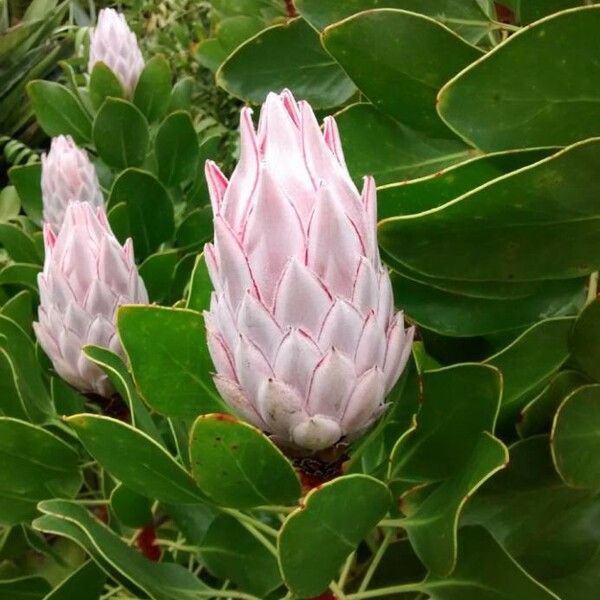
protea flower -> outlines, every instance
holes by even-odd
[[[144,67],[144,61],[135,35],[128,26],[124,16],[113,9],[105,8],[99,12],[97,24],[91,33],[88,66],[88,71],[90,75],[94,66],[97,62],[102,62],[108,66],[118,78],[127,97],[131,97],[136,86],[140,75]]]
[[[123,355],[115,326],[115,315],[118,305],[148,302],[146,290],[134,263],[132,241],[128,240],[122,248],[112,232],[102,208],[94,208],[88,203],[73,202],[67,208],[64,223],[58,235],[54,234],[50,226],[44,227],[45,261],[43,271],[38,276],[40,303],[37,322],[34,327],[37,338],[60,376],[82,392],[92,392],[108,397],[114,390],[101,370],[87,359],[81,349],[87,343],[101,346]]]
[[[84,150],[78,148],[70,136],[60,136],[52,138],[50,153],[42,155],[42,169],[41,184],[43,200],[43,219],[56,232],[60,231],[67,205],[73,201],[88,202],[94,207],[102,207],[104,203],[95,169]]]
[[[205,257],[214,289],[210,311],[205,314],[209,347],[216,370],[215,383],[221,395],[240,415],[272,435],[278,442],[315,452],[359,435],[383,412],[385,395],[397,381],[409,356],[413,331],[405,331],[402,313],[395,313],[389,275],[380,262],[376,238],[376,198],[373,178],[367,177],[360,195],[347,172],[335,120],[326,118],[322,134],[311,108],[306,102],[296,102],[289,91],[269,95],[262,109],[257,134],[253,127],[250,108],[241,109],[241,158],[229,182],[214,163],[208,161],[206,171],[214,214],[215,243],[205,245]]]

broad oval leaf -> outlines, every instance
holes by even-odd
[[[357,474],[340,477],[310,491],[304,499],[304,505],[289,515],[279,532],[278,543],[280,568],[288,588],[295,594],[301,597],[316,596],[325,590],[348,556],[385,515],[390,507],[390,495],[385,485],[372,477]]]
[[[576,144],[534,164],[494,180],[435,209],[422,213],[385,219],[379,223],[379,240],[393,266],[397,261],[399,270],[406,268],[434,277],[473,281],[517,281],[573,278],[587,275],[600,267],[600,230],[597,226],[600,211],[597,200],[600,189],[600,138]]]
[[[92,414],[72,415],[66,418],[67,423],[74,429],[85,448],[114,477],[133,490],[147,497],[166,502],[189,504],[201,503],[204,499],[191,477],[157,442],[142,432],[116,419]]]
[[[166,113],[171,97],[172,86],[171,83],[171,71],[168,63],[164,56],[160,55],[155,55],[146,63],[134,91],[133,102],[137,106],[150,122],[160,119]]]
[[[402,125],[379,111],[373,105],[366,103],[358,103],[349,106],[336,114],[336,119],[341,135],[346,162],[355,183],[359,184],[366,173],[372,175],[378,185],[429,175],[449,166],[464,161],[478,153],[457,139],[436,139]]]
[[[79,101],[69,89],[59,83],[47,81],[32,81],[27,87],[33,109],[42,128],[48,136],[68,135],[72,136],[76,143],[81,144],[88,142],[92,136],[92,125],[91,120]]]
[[[88,88],[91,101],[95,109],[99,109],[108,97],[121,98],[124,96],[123,88],[119,80],[113,71],[101,60],[95,63],[91,73]]]
[[[348,100],[356,91],[354,85],[338,64],[328,55],[322,47],[317,33],[303,19],[295,19],[286,23],[268,28],[248,40],[234,51],[221,66],[216,74],[217,83],[230,93],[242,99],[256,103],[262,102],[269,91],[288,88],[299,98],[306,99],[315,108],[326,108],[339,105]]]
[[[211,597],[211,590],[201,580],[179,565],[171,563],[157,563],[149,561],[140,553],[129,546],[111,530],[94,518],[87,509],[73,502],[55,499],[41,503],[39,508],[43,515],[34,522],[34,527],[38,530],[63,536],[71,539],[85,549],[102,568],[126,588],[133,592],[134,597],[147,596],[155,600],[187,600],[200,597]]]
[[[227,515],[222,514],[213,520],[202,540],[200,555],[209,570],[214,576],[232,581],[242,589],[256,595],[260,598],[264,598],[277,587],[281,585],[281,579],[277,559],[246,529],[235,519]]]
[[[578,318],[574,326],[570,344],[572,355],[577,365],[581,369],[596,382],[600,382],[600,298],[597,298],[586,307]]]
[[[554,593],[531,577],[497,542],[491,534],[481,527],[470,527],[460,530],[458,560],[456,568],[450,576],[445,578],[428,575],[420,588],[433,600],[514,600],[518,599],[537,600],[561,600]]]
[[[326,28],[322,35],[323,45],[345,70],[359,90],[380,110],[397,121],[434,137],[451,138],[452,134],[438,116],[436,109],[436,96],[438,91],[449,78],[479,57],[482,52],[465,42],[453,32],[432,18],[400,10],[388,9],[379,9],[362,12]]]
[[[217,412],[229,412],[217,394],[210,374],[214,368],[207,348],[205,327],[202,315],[192,310],[132,305],[120,308],[118,315],[118,327],[121,340],[129,359],[134,378],[146,402],[158,412],[167,416],[194,418],[201,414]]]
[[[112,186],[108,203],[110,207],[114,207],[123,202],[126,207],[129,234],[133,238],[136,257],[141,260],[154,252],[161,244],[171,239],[175,231],[173,203],[168,192],[156,177],[150,173],[136,168],[129,168],[122,172],[115,180]]]
[[[2,476],[0,483],[0,523],[10,525],[30,520],[36,513],[36,504],[41,500],[61,495],[69,497],[75,495],[81,485],[81,474],[78,468],[78,455],[73,448],[55,435],[40,427],[14,418],[0,417],[0,469]]]
[[[553,458],[558,472],[567,485],[574,487],[600,489],[600,385],[596,384],[582,387],[576,390],[564,400],[557,412],[554,419],[551,437],[551,446]]]
[[[239,508],[247,508],[263,505],[292,505],[297,502],[301,494],[300,482],[291,463],[273,443],[258,429],[223,413],[200,416],[193,425],[190,441],[190,460],[194,477],[200,489],[218,505]]]
[[[155,141],[155,152],[158,165],[158,173],[160,180],[168,186],[177,184],[194,176],[196,171],[199,154],[199,141],[189,113],[184,111],[177,111],[170,114],[161,124],[158,130]]]
[[[98,153],[104,162],[110,166],[122,169],[132,166],[140,166],[145,160],[149,137],[148,125],[144,116],[134,105],[123,99],[107,98],[96,115],[93,126],[93,139]]]
[[[490,151],[530,146],[547,146],[566,145],[582,139],[600,135],[600,105],[594,99],[597,94],[596,82],[600,77],[600,64],[595,58],[599,48],[597,31],[600,27],[600,6],[587,6],[552,15],[512,35],[504,42],[448,82],[440,92],[438,109],[443,120],[465,139],[482,149]]]

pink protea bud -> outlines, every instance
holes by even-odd
[[[261,112],[257,133],[253,127],[250,108],[241,109],[241,158],[229,182],[212,161],[205,168],[214,212],[215,242],[205,246],[205,256],[214,289],[210,311],[205,314],[209,347],[216,369],[215,383],[223,398],[244,417],[282,443],[311,451],[322,450],[342,440],[351,440],[367,428],[385,410],[384,397],[397,381],[410,354],[413,330],[405,331],[402,313],[395,313],[389,274],[380,261],[376,237],[376,201],[374,180],[366,177],[362,195],[357,191],[346,168],[335,121],[328,117],[322,133],[309,104],[296,101],[288,90],[280,94],[269,94]]]
[[[91,35],[88,65],[88,71],[90,75],[94,66],[97,62],[102,62],[110,68],[120,81],[127,97],[131,97],[136,86],[140,75],[144,67],[144,61],[135,35],[128,26],[124,16],[113,9],[105,8],[99,12],[97,24]]]
[[[70,136],[59,136],[52,139],[50,151],[42,156],[42,170],[41,183],[43,202],[43,219],[56,232],[60,231],[67,206],[71,201],[88,202],[94,207],[102,207],[104,203],[95,169],[84,150],[78,148]]]
[[[33,325],[38,340],[60,376],[81,391],[97,393],[106,397],[114,390],[104,373],[86,358],[82,351],[83,345],[92,344],[107,348],[124,356],[115,327],[115,313],[119,305],[135,303],[143,304],[149,302],[146,290],[134,263],[131,239],[122,247],[112,233],[103,209],[95,209],[88,203],[73,202],[67,208],[63,226],[57,237],[47,224],[44,229],[45,259],[43,271],[38,276],[40,299],[38,322]]]

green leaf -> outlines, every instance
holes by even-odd
[[[548,432],[550,430],[555,412],[566,397],[578,388],[590,382],[583,374],[573,370],[566,370],[558,373],[542,391],[523,407],[517,419],[517,431],[523,439],[532,435]]]
[[[42,219],[42,204],[41,179],[41,163],[34,163],[34,164],[12,167],[9,171],[9,175],[11,182],[15,187],[18,193],[23,208],[29,218],[37,225],[41,225]]]
[[[152,510],[152,501],[148,498],[132,490],[123,484],[119,484],[112,492],[110,498],[110,504],[113,511],[121,523],[132,528],[142,528],[151,524],[153,519]]]
[[[566,398],[560,406],[554,418],[551,436],[551,447],[553,459],[558,472],[568,486],[582,488],[600,489],[600,384],[595,384],[582,387],[576,390]]]
[[[430,174],[474,156],[477,153],[458,140],[436,139],[415,131],[387,117],[370,104],[361,103],[351,105],[335,115],[342,140],[347,166],[355,182],[359,184],[366,173],[373,175],[378,185],[396,182]]]
[[[595,100],[597,90],[594,83],[600,76],[600,66],[590,49],[595,47],[600,20],[600,6],[587,6],[553,15],[519,31],[449,81],[440,92],[438,107],[439,113],[446,123],[465,139],[484,150],[499,150],[520,147],[566,145],[582,139],[600,135],[600,108]]]
[[[171,91],[172,91],[170,66],[164,56],[160,55],[155,55],[146,63],[136,86],[134,93],[133,102],[137,106],[150,122],[160,119],[165,113],[171,99]]]
[[[235,519],[226,515],[219,515],[210,525],[202,541],[200,556],[210,572],[218,578],[232,581],[242,589],[256,595],[260,598],[266,598],[268,594],[281,585],[281,576],[279,572],[277,559],[250,533]]]
[[[325,48],[340,64],[363,95],[385,114],[406,125],[435,137],[454,137],[445,124],[440,120],[436,110],[436,98],[438,91],[449,78],[482,55],[479,50],[465,42],[453,32],[432,18],[400,10],[381,9],[363,12],[327,27],[322,34],[322,42]]]
[[[206,206],[191,211],[180,224],[176,233],[176,245],[187,250],[197,249],[201,249],[203,245],[213,237],[213,218],[212,207]]]
[[[463,287],[463,282],[431,279],[426,283],[420,280],[427,278],[412,274],[408,277],[392,272],[392,284],[398,303],[413,322],[443,335],[464,337],[484,335],[528,326],[546,317],[575,314],[585,302],[587,289],[587,280],[575,279],[540,282],[522,297],[502,297],[503,293],[510,291],[500,282],[482,282],[473,293]],[[467,289],[471,282],[464,282]],[[501,297],[487,297],[495,294]]]
[[[39,576],[27,576],[13,579],[0,580],[0,597],[12,600],[43,600],[51,590],[51,588],[47,580]]]
[[[477,364],[460,364],[426,372],[422,376],[421,408],[416,418],[416,425],[399,439],[392,452],[389,467],[389,479],[410,487],[417,484],[448,479],[459,473],[470,458],[484,431],[493,432],[502,390],[502,381],[500,372],[492,366]]]
[[[517,598],[525,600],[560,600],[557,596],[532,578],[523,569],[494,539],[484,528],[469,528],[461,530],[459,538],[459,556],[456,568],[450,577],[442,578],[429,574],[420,588],[433,600],[516,600]]]
[[[33,343],[29,336],[13,321],[5,315],[0,314],[0,348],[4,349],[10,358],[13,371],[14,384],[24,411],[31,421],[37,423],[44,422],[54,411],[50,397],[43,383]]]
[[[20,199],[16,189],[14,186],[5,186],[0,192],[0,223],[9,221],[11,219],[19,215],[21,204]]]
[[[32,302],[32,294],[25,290],[18,293],[8,300],[0,309],[0,313],[13,321],[24,331],[32,336],[33,309]]]
[[[130,236],[131,238],[128,206],[126,202],[121,202],[111,207],[109,207],[107,217],[112,230],[115,236],[120,243],[123,245]]]
[[[199,153],[199,144],[197,135],[189,113],[184,111],[178,111],[169,115],[161,124],[156,135],[155,146],[156,157],[158,164],[158,173],[160,180],[169,186],[177,184],[195,175]]]
[[[508,451],[501,441],[484,431],[480,434],[471,455],[457,474],[437,487],[423,499],[419,497],[422,491],[419,487],[409,491],[401,499],[401,509],[407,516],[402,525],[407,532],[414,550],[432,573],[449,575],[455,567],[457,556],[457,533],[459,517],[466,502],[483,483],[508,463]]]
[[[143,306],[127,306],[120,308],[118,315],[118,327],[121,340],[128,356],[135,381],[148,404],[158,412],[167,416],[194,418],[201,414],[216,412],[229,412],[217,394],[210,374],[213,368],[206,344],[206,333],[203,319],[200,314],[190,310]]]
[[[500,352],[489,358],[484,362],[499,369],[502,373],[504,390],[500,412],[500,418],[503,423],[514,421],[518,413],[529,399],[528,395],[547,382],[566,360],[569,355],[568,341],[574,322],[574,318],[557,318],[543,321],[532,326]]]
[[[549,149],[521,149],[478,156],[464,162],[444,168],[436,173],[408,181],[400,181],[381,186],[377,188],[378,208],[378,216],[380,220],[395,216],[421,213],[438,207],[494,179],[547,157],[553,152]]]
[[[527,24],[538,20],[545,16],[570,8],[572,8],[586,4],[585,0],[513,0],[514,8],[519,23],[523,24]],[[589,4],[592,2],[587,2]]]
[[[92,125],[91,120],[74,94],[64,86],[56,82],[44,81],[33,81],[28,84],[27,89],[34,112],[41,127],[48,136],[71,135],[76,143],[83,144],[89,141],[92,135]]]
[[[190,441],[190,458],[193,475],[200,489],[218,505],[239,508],[247,508],[263,505],[295,505],[301,494],[300,482],[291,463],[282,453],[262,432],[250,425],[225,414],[199,416],[193,426]]]
[[[86,508],[65,500],[52,500],[41,503],[39,509],[45,514],[34,522],[35,529],[69,538],[84,548],[102,568],[138,597],[148,596],[154,600],[190,600],[194,598],[209,596],[210,590],[201,580],[181,566],[173,563],[155,563],[150,561],[123,541],[113,532],[94,518]]]
[[[430,16],[457,32],[468,41],[475,43],[490,31],[490,24],[487,17],[477,2],[473,2],[461,0],[416,0],[345,0],[341,2],[337,0],[295,0],[295,5],[302,16],[318,29],[322,29],[351,15],[364,11],[377,8],[381,9],[386,8],[402,9]]]
[[[153,252],[163,243],[171,239],[174,233],[174,211],[173,204],[168,192],[155,176],[150,173],[134,168],[129,168],[122,172],[115,180],[111,189],[108,205],[115,208],[119,203],[125,203],[127,211],[127,218],[130,234],[133,239],[136,258],[140,260],[148,256]]]
[[[122,399],[126,401],[128,406],[132,425],[150,436],[157,442],[162,444],[162,439],[154,422],[146,407],[140,399],[131,376],[128,371],[120,356],[105,348],[91,345],[87,345],[82,348],[83,353],[95,364],[101,368],[107,375]]]
[[[326,108],[340,105],[349,99],[356,91],[352,82],[340,67],[325,51],[322,47],[317,33],[302,19],[295,19],[282,24],[267,28],[248,40],[234,51],[221,66],[216,74],[217,83],[231,94],[241,99],[256,103],[262,102],[269,91],[289,88],[298,98],[302,98],[311,103],[314,108]]]
[[[55,435],[40,427],[14,418],[0,417],[0,469],[2,476],[0,483],[0,523],[10,525],[31,519],[36,514],[36,505],[38,501],[58,495],[73,496],[78,490],[81,484],[81,475],[78,469],[78,455],[71,447]]]
[[[175,83],[171,91],[169,104],[167,113],[173,112],[179,110],[188,110],[191,108],[192,96],[194,89],[194,79],[190,77],[184,77]]]
[[[165,303],[169,296],[171,284],[176,266],[179,259],[177,250],[160,251],[147,257],[139,267],[139,272],[145,284],[149,296],[150,302]]]
[[[200,313],[205,310],[209,310],[210,306],[210,301],[213,289],[212,284],[205,261],[202,253],[197,257],[191,279],[189,292],[186,307]]]
[[[148,124],[143,114],[132,104],[123,99],[107,98],[95,117],[93,127],[93,140],[99,155],[105,163],[110,166],[122,169],[128,167],[141,165],[145,160],[149,139]]]
[[[33,240],[23,229],[12,223],[0,223],[0,246],[3,246],[6,251],[15,262],[20,262],[32,264],[41,264],[42,261]]]
[[[147,497],[161,501],[186,504],[195,504],[203,501],[203,497],[189,474],[154,440],[142,432],[120,421],[107,417],[89,414],[68,416],[65,421],[74,429],[85,448],[108,472],[132,490]]]
[[[90,76],[89,85],[89,94],[93,107],[97,110],[101,107],[105,100],[110,97],[115,98],[124,98],[124,92],[121,84],[119,80],[112,70],[101,60],[95,63]]]
[[[58,415],[63,416],[81,413],[85,411],[85,397],[59,377],[53,377],[51,380],[51,395],[54,406]]]
[[[102,593],[106,579],[106,575],[93,560],[89,560],[69,574],[67,578],[60,582],[43,600],[96,600]]]
[[[41,266],[38,264],[16,263],[14,264],[9,264],[0,270],[0,285],[9,284],[21,286],[38,293],[37,276],[41,270]]]
[[[600,382],[600,299],[597,298],[586,307],[577,320],[574,326],[570,343],[572,355],[575,362],[582,370],[596,382]]]
[[[335,576],[347,557],[387,512],[390,506],[390,493],[380,481],[368,476],[356,474],[340,477],[311,490],[304,499],[304,505],[289,515],[279,532],[278,543],[280,568],[288,588],[297,596],[308,597],[317,595],[324,591]]]
[[[550,454],[549,436],[536,436],[516,443],[510,449],[510,461],[508,467],[493,478],[473,497],[467,506],[464,519],[466,523],[483,525],[506,550],[534,577],[549,587],[564,600],[586,600],[594,597],[600,585],[600,515],[598,509],[600,498],[598,493],[566,487],[556,472]],[[482,569],[481,561],[488,553],[480,552],[477,569]],[[506,599],[521,597],[515,592]]]
[[[494,180],[438,208],[416,215],[409,215],[385,219],[379,224],[379,240],[393,266],[397,263],[400,271],[406,268],[434,277],[474,281],[513,281],[572,278],[586,275],[600,267],[600,231],[596,225],[599,214],[597,196],[600,185],[600,138],[579,143],[535,164]]]

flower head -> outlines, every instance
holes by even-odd
[[[43,271],[38,276],[40,299],[38,322],[33,325],[38,340],[60,376],[82,392],[93,392],[107,396],[114,390],[102,371],[85,357],[81,348],[87,344],[102,346],[123,355],[115,326],[115,315],[119,304],[148,303],[146,288],[135,267],[131,239],[122,247],[112,233],[103,209],[93,209],[89,203],[72,202],[67,208],[64,223],[57,236],[47,224],[44,229],[45,259]]]
[[[215,242],[205,247],[205,258],[215,290],[209,312],[205,313],[210,352],[217,371],[214,382],[225,400],[241,415],[282,442],[311,451],[325,449],[343,439],[352,439],[366,428],[384,411],[384,397],[399,378],[410,352],[413,330],[405,331],[402,313],[395,313],[389,273],[381,264],[376,241],[376,203],[374,179],[366,177],[362,194],[357,191],[346,168],[335,121],[328,116],[322,133],[309,104],[295,101],[290,92],[268,95],[255,133],[249,108],[241,109],[241,158],[229,182],[214,163],[208,161],[206,171],[214,214]]]
[[[42,156],[42,171],[41,182],[43,202],[43,219],[57,233],[61,228],[67,206],[71,201],[88,202],[94,207],[102,207],[104,203],[95,169],[84,150],[78,148],[70,136],[61,136],[52,139],[50,151]]]
[[[131,97],[136,86],[140,75],[144,67],[144,61],[135,35],[129,27],[123,15],[110,8],[105,8],[99,12],[97,24],[91,35],[88,66],[90,75],[94,66],[98,62],[102,62],[110,68],[120,81],[127,97]]]

